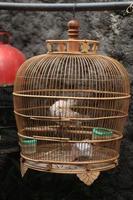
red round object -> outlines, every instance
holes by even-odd
[[[21,51],[7,43],[7,41],[5,42],[0,40],[0,85],[4,85],[5,84],[7,85],[14,84],[14,80],[15,80],[16,73],[21,64],[25,61],[25,57],[24,55]],[[0,37],[6,36],[8,40],[9,36],[10,38],[10,33],[3,31],[4,32],[0,32]]]

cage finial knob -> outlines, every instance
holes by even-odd
[[[69,39],[78,39],[79,27],[80,26],[78,21],[76,20],[72,20],[68,22],[68,33]]]

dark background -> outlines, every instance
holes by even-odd
[[[124,136],[121,145],[121,149],[119,162],[119,166],[115,169],[107,172],[101,173],[100,177],[89,187],[85,186],[75,175],[69,175],[49,174],[37,172],[29,169],[23,179],[21,177],[19,167],[19,153],[0,154],[0,200],[81,200],[129,200],[133,200],[133,100],[131,100],[129,111],[129,116],[128,121],[125,127]],[[39,12],[1,11],[0,9],[0,28],[11,32],[13,36],[11,43],[24,52],[27,58],[36,55],[41,54],[46,52],[45,39],[60,39],[67,38],[67,22],[72,19],[72,12]],[[80,30],[80,34],[81,38],[94,39],[101,41],[100,53],[105,54],[117,59],[125,66],[129,73],[131,85],[131,95],[133,92],[133,14],[129,15],[125,15],[125,12],[121,11],[109,12],[77,12],[76,17],[80,22],[81,25]],[[6,141],[3,148],[7,149],[12,146],[18,148],[15,122],[11,113],[13,113],[12,102],[12,88],[5,88],[4,92],[5,96],[3,96],[3,88],[0,86],[0,102],[7,102],[7,104],[11,106],[7,113],[2,107],[0,112],[3,113],[1,124],[8,127],[0,130],[0,134],[5,135]],[[13,1],[9,0],[3,2],[42,2],[53,3],[57,2],[61,3],[63,2],[67,3],[75,1],[66,1],[60,0],[56,1],[34,0],[19,0]],[[95,2],[93,1],[84,1],[80,0],[76,2]],[[15,127],[8,128],[9,125],[13,125]],[[110,1],[102,1],[106,3]]]

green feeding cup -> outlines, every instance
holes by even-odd
[[[22,146],[22,152],[26,154],[29,154],[36,153],[36,149],[37,141],[36,139],[23,139],[21,140]]]
[[[98,127],[94,128],[93,127],[92,135],[93,133],[93,138],[99,137],[103,138],[101,137],[108,137],[113,135],[111,134],[113,134],[111,129],[104,128]]]

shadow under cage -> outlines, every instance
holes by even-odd
[[[47,40],[48,53],[43,55],[36,56],[27,60],[18,70],[14,87],[14,102],[15,112],[21,149],[21,157],[22,171],[27,168],[43,171],[59,173],[71,173],[76,174],[85,184],[90,185],[96,179],[101,171],[107,170],[116,167],[118,159],[120,143],[123,133],[124,124],[127,117],[130,94],[128,75],[124,67],[117,61],[109,57],[97,54],[97,50],[99,42],[91,40],[79,40],[78,35],[79,23],[75,19],[68,23],[69,31],[68,29],[69,40]]]

